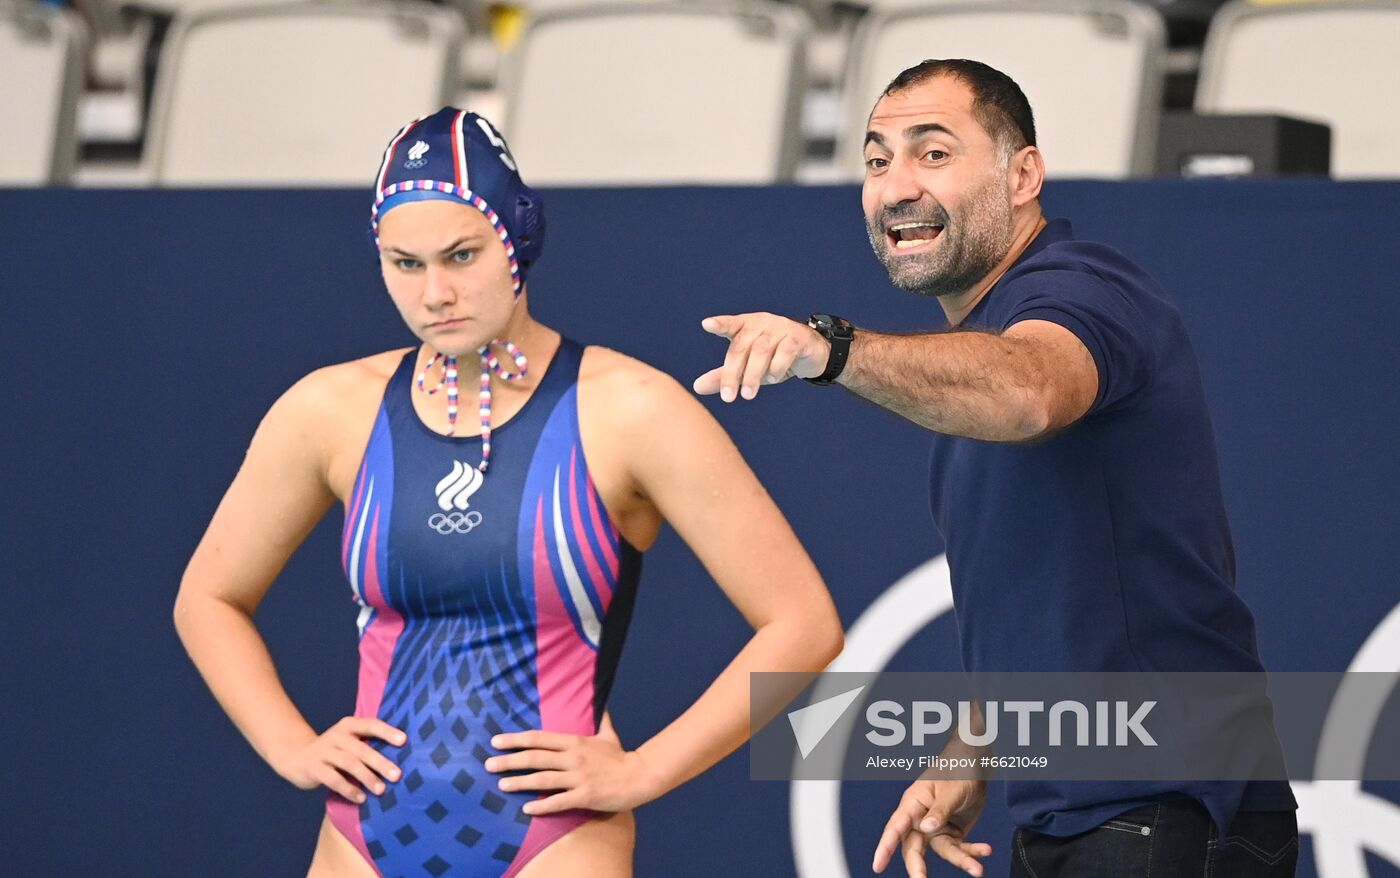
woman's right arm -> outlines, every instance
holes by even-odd
[[[367,736],[402,744],[403,734],[377,719],[346,717],[318,736],[284,690],[265,644],[253,622],[253,613],[290,556],[335,500],[327,476],[331,450],[330,431],[336,424],[335,383],[324,369],[298,382],[274,404],[255,433],[240,470],[220,503],[183,576],[174,610],[175,625],[185,648],[215,697],[260,756],[280,775],[303,790],[323,785],[356,802],[364,801],[362,786],[378,793],[385,789],[380,776],[397,780],[398,768],[363,742]]]

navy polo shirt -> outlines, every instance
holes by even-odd
[[[1015,445],[935,434],[930,490],[934,517],[947,546],[963,662],[967,671],[1119,672],[1260,671],[1252,615],[1235,591],[1234,555],[1223,502],[1213,435],[1196,358],[1177,308],[1153,279],[1113,248],[1075,239],[1067,220],[1051,221],[957,329],[1000,332],[1024,320],[1050,321],[1073,332],[1091,353],[1100,378],[1097,396],[1085,417],[1047,439]],[[1291,809],[1297,806],[1286,782],[1060,782],[1035,780],[1006,782],[1011,819],[1018,825],[1057,836],[1076,834],[1150,800],[1180,793],[1201,801],[1223,829],[1237,810]]]

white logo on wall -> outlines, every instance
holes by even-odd
[[[794,711],[788,712],[787,716],[803,760],[808,756],[840,720],[857,696],[864,690],[866,686],[861,686]]]
[[[1363,790],[1359,780],[1296,782],[1291,784],[1299,803],[1299,831],[1312,834],[1317,878],[1359,878],[1366,875],[1365,850],[1400,866],[1400,805]],[[940,554],[896,581],[863,612],[847,633],[844,650],[827,670],[876,673],[883,670],[892,658],[917,633],[952,608],[951,582],[946,558]],[[797,874],[802,878],[849,878],[840,813],[841,781],[795,779],[790,786],[790,828]],[[1359,777],[1374,729],[1386,704],[1371,701],[1372,693],[1342,687],[1332,701],[1319,745],[1315,769],[1316,776]],[[1394,672],[1400,669],[1400,605],[1393,609],[1367,639],[1351,663],[1347,672]],[[845,747],[860,711],[846,713],[843,705],[836,718],[817,738],[836,737]],[[823,690],[820,682],[811,695],[813,704],[844,693]],[[892,785],[889,807],[892,811],[903,789]],[[863,846],[872,854],[877,839],[871,837]]]
[[[418,140],[409,149],[407,155],[407,160],[404,164],[405,168],[415,169],[422,168],[426,163],[426,155],[430,148],[429,144],[422,140]]]
[[[484,483],[483,473],[475,467],[459,461],[453,461],[453,470],[436,484],[435,491],[438,507],[443,511],[433,514],[428,520],[428,525],[439,533],[445,535],[453,533],[468,533],[483,521],[480,511],[469,510],[469,499]]]

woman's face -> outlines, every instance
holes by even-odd
[[[378,228],[381,269],[389,295],[412,332],[439,353],[458,356],[471,354],[503,333],[517,301],[505,249],[492,225],[478,209],[460,202],[437,199],[411,202],[394,207],[381,217]]]

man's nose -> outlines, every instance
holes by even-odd
[[[882,206],[887,208],[918,201],[925,192],[912,163],[896,157],[891,160],[884,177],[881,195]]]

